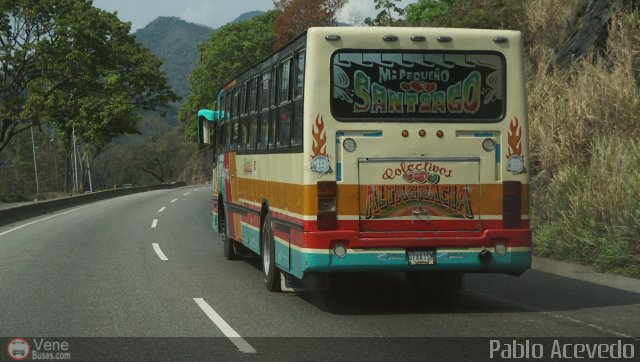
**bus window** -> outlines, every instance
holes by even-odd
[[[224,124],[220,123],[218,123],[217,128],[216,150],[216,156],[222,153],[224,145],[224,134],[225,129]]]
[[[282,104],[289,101],[291,97],[290,90],[290,83],[291,59],[287,59],[281,63],[280,68],[280,90],[279,97],[280,104]]]
[[[250,82],[249,93],[249,113],[252,113],[256,111],[257,91],[257,82],[258,78],[254,77]]]
[[[274,66],[271,71],[271,80],[270,101],[270,105],[271,109],[270,112],[269,135],[269,149],[271,150],[275,149],[276,124],[277,116],[277,86],[278,82],[277,73],[277,67]]]
[[[246,114],[247,108],[247,82],[244,82],[241,89],[240,98],[240,106],[238,126],[239,130],[238,137],[238,150],[245,150],[247,143],[247,136],[248,132],[247,125],[247,118]]]
[[[260,100],[259,104],[260,118],[260,127],[258,149],[263,150],[267,149],[268,142],[269,120],[269,99],[270,77],[270,73],[265,71],[262,75],[262,79],[259,98]]]
[[[227,120],[223,125],[224,129],[224,147],[223,149],[225,152],[229,151],[231,142],[231,121]]]
[[[239,127],[240,95],[240,91],[239,89],[235,91],[233,98],[233,111],[234,109],[231,130],[231,141],[230,150],[234,151],[238,148],[239,131]]]
[[[418,119],[425,122],[498,122],[504,118],[506,93],[505,77],[506,69],[504,56],[496,51],[458,50],[441,51],[437,50],[366,50],[343,49],[332,53],[332,72],[342,76],[332,78],[331,95],[331,112],[336,119],[344,121],[368,122],[372,120],[383,121],[410,121]],[[343,82],[344,78],[354,80],[348,84]],[[352,59],[363,59],[359,62],[351,62]]]
[[[291,69],[291,57],[280,64],[280,91],[278,119],[278,133],[277,148],[286,148],[290,146],[291,118]]]
[[[291,146],[297,146],[302,145],[303,135],[303,99],[304,77],[304,73],[305,55],[304,51],[301,51],[296,54],[294,70],[294,80],[295,84],[294,91],[293,112],[292,135]]]
[[[224,119],[226,120],[230,120],[231,118],[231,112],[232,106],[231,108],[232,102],[232,94],[230,93],[225,93],[225,115]]]
[[[232,113],[233,119],[236,119],[238,117],[239,113],[240,105],[239,98],[240,98],[239,94],[240,94],[238,89],[238,91],[234,91],[232,107]]]
[[[248,138],[247,149],[251,151],[256,150],[258,127],[256,110],[257,98],[257,85],[258,77],[254,77],[250,82],[249,101],[249,106],[248,131],[249,133]]]
[[[242,86],[240,93],[240,111],[237,113],[241,116],[247,113],[246,111],[247,97],[246,98],[247,92],[247,82],[244,82]]]
[[[294,94],[295,99],[299,99],[303,97],[304,81],[304,75],[305,55],[305,51],[301,51],[296,54],[295,77],[295,96]]]
[[[236,119],[231,122],[231,143],[230,148],[231,152],[236,150],[238,146],[239,134],[239,119]]]

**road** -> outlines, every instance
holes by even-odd
[[[216,349],[234,357],[241,351],[276,356],[288,348],[304,346],[318,356],[329,352],[320,344],[305,343],[316,339],[272,339],[259,337],[337,337],[335,341],[350,337],[588,337],[635,338],[640,337],[640,294],[533,270],[519,278],[503,275],[468,275],[466,291],[442,295],[411,289],[401,274],[369,274],[339,275],[330,292],[302,294],[268,292],[265,288],[259,258],[230,261],[225,260],[219,236],[210,229],[211,190],[204,186],[147,192],[113,199],[17,223],[0,228],[0,336],[83,337],[216,337]],[[362,343],[385,340],[364,338]]]

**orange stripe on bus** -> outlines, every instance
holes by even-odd
[[[234,194],[234,201],[237,200],[236,195],[241,199],[248,200],[259,204],[264,200],[268,200],[270,207],[275,208],[302,215],[317,215],[317,196],[316,185],[302,185],[242,178],[238,178],[237,187],[238,194]],[[487,215],[502,215],[502,184],[483,184],[479,185],[472,185],[470,194],[471,206],[474,214]],[[348,185],[338,185],[338,215],[359,215],[359,209],[357,199],[359,201],[363,211],[366,200],[359,199],[358,190],[365,196],[368,186]],[[522,215],[528,215],[529,205],[529,184],[522,184]]]

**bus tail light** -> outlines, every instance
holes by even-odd
[[[521,181],[503,181],[503,228],[519,228],[521,225]]]
[[[334,181],[319,181],[317,184],[317,204],[318,208],[317,219],[317,225],[319,230],[331,230],[337,228],[337,183]]]

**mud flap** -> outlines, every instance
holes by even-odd
[[[297,278],[290,274],[283,272],[280,273],[281,283],[281,291],[286,292],[302,293],[311,292],[323,292],[329,290],[329,284],[327,276],[323,274],[305,274],[302,280]]]

